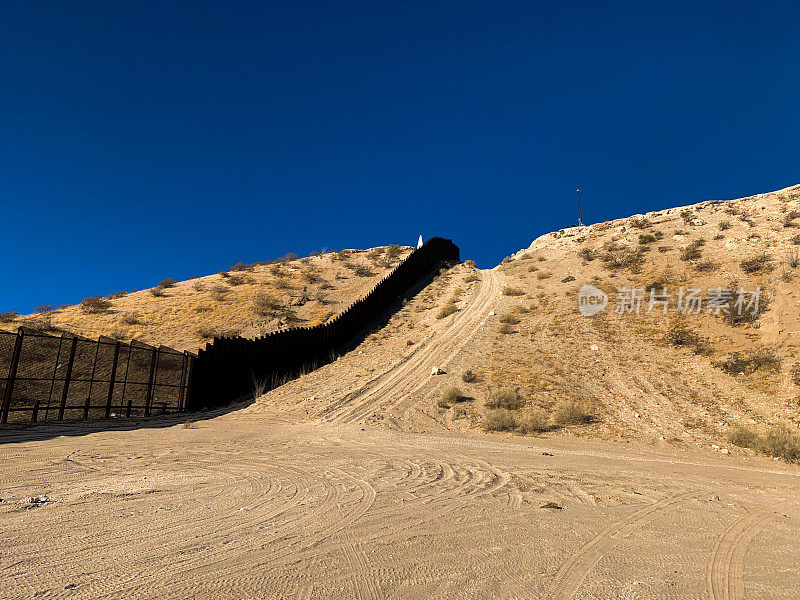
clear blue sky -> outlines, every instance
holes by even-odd
[[[415,242],[418,234],[453,237],[464,256],[488,268],[544,232],[575,224],[575,186],[583,189],[585,221],[592,222],[708,199],[738,197],[800,183],[800,4],[796,2],[440,2],[434,1],[358,2],[26,1],[7,0],[0,5],[0,189],[2,208],[0,310],[30,311],[38,304],[74,303],[86,296],[152,286],[165,277],[185,278],[294,251]]]

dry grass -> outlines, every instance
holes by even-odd
[[[747,426],[740,426],[731,431],[728,439],[737,446],[749,448],[773,457],[779,457],[791,462],[796,462],[800,460],[800,435],[785,424],[780,424],[767,428],[763,433]]]
[[[517,410],[525,406],[525,399],[521,398],[517,390],[499,390],[494,393],[490,399],[485,402],[486,408],[491,409]]]
[[[589,423],[591,420],[591,415],[584,406],[583,404],[575,400],[562,400],[557,405],[553,417],[553,421],[555,425],[562,426],[577,425]]]
[[[510,411],[502,409],[494,409],[488,411],[484,418],[484,427],[486,431],[514,431],[517,427],[517,423],[515,417]]]

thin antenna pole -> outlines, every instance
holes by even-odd
[[[578,210],[579,213],[578,226],[583,226],[582,218],[581,203],[580,189],[579,188],[575,191],[577,192]]]

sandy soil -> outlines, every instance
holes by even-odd
[[[794,598],[799,585],[800,468],[739,453],[724,455],[690,445],[649,439],[627,443],[577,438],[569,433],[544,437],[483,434],[471,427],[471,408],[462,419],[435,408],[431,394],[485,345],[490,353],[494,327],[487,314],[508,300],[500,295],[504,275],[498,270],[480,272],[481,281],[466,286],[456,314],[437,320],[425,306],[460,285],[466,269],[442,276],[357,349],[340,360],[264,396],[252,405],[186,424],[175,419],[148,419],[131,431],[123,423],[56,425],[4,432],[0,470],[0,598],[544,598],[561,599],[708,598]],[[449,375],[431,377],[432,365],[442,366]]]

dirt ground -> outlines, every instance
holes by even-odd
[[[271,392],[250,405],[185,423],[187,416],[143,420],[139,425],[83,423],[4,431],[0,469],[0,598],[143,598],[218,599],[338,598],[677,599],[796,598],[799,586],[800,467],[739,452],[722,454],[704,446],[639,437],[627,442],[577,437],[578,429],[545,436],[485,434],[470,426],[473,411],[438,410],[432,399],[441,382],[469,362],[489,340],[490,313],[502,307],[502,271],[480,271],[480,280],[464,287],[457,313],[439,320],[424,308],[460,285],[465,271],[441,277],[357,348],[334,363]],[[449,375],[430,376],[432,366],[442,367]]]

